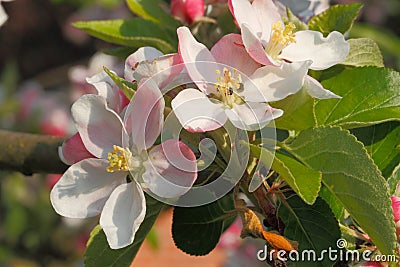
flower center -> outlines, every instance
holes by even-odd
[[[283,27],[283,23],[280,21],[277,22],[272,24],[271,35],[269,42],[265,50],[272,58],[277,59],[282,50],[290,44],[296,42],[295,38],[296,34],[292,32],[294,31],[296,27],[293,23],[289,23]]]
[[[113,152],[109,152],[107,158],[109,162],[109,166],[106,168],[107,172],[122,171],[129,171],[130,167],[129,168],[129,164],[132,158],[132,154],[129,148],[125,148],[125,149],[119,146],[114,145],[113,147],[114,151]]]
[[[214,85],[220,95],[222,99],[221,100],[227,105],[231,107],[235,100],[234,90],[238,90],[240,89],[242,85],[242,81],[241,74],[235,69],[233,69],[233,73],[225,67],[224,66],[222,73],[222,75],[220,70],[216,69],[217,81],[215,85]]]

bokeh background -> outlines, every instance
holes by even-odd
[[[8,21],[0,28],[0,129],[69,137],[75,132],[70,116],[70,105],[82,94],[94,92],[92,87],[85,83],[85,78],[99,72],[104,65],[122,75],[123,60],[101,53],[111,48],[110,44],[98,40],[71,26],[73,21],[128,18],[133,16],[122,0],[17,0],[10,2],[1,2],[9,17]],[[16,172],[0,170],[0,266],[83,266],[83,254],[90,231],[99,219],[75,220],[60,217],[54,212],[49,201],[49,192],[56,181],[60,178],[60,174],[37,174],[28,177]],[[217,249],[207,256],[201,257],[191,257],[175,248],[170,232],[171,226],[171,210],[167,210],[160,216],[145,242],[133,264],[135,266],[239,266],[266,266],[256,261],[255,257],[259,244],[251,240],[242,241],[239,237],[241,228],[240,221],[235,222],[222,237]],[[373,0],[357,1],[344,0],[331,2],[331,4],[360,2],[365,5],[358,22],[350,33],[350,37],[368,37],[374,39],[382,50],[386,66],[400,70],[400,0]]]

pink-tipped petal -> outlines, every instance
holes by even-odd
[[[260,38],[255,35],[255,34],[247,24],[242,24],[241,26],[241,30],[243,43],[248,53],[254,60],[263,65],[275,65],[275,63],[274,62],[270,60],[265,51],[261,42]]]
[[[134,241],[135,235],[145,217],[146,211],[146,204],[144,194],[140,186],[135,180],[130,183],[126,183],[122,184],[115,189],[110,196],[105,205],[100,218],[100,225],[104,231],[109,245],[112,249],[117,249],[125,247],[129,245]]]
[[[158,57],[162,56],[164,54],[163,53],[156,49],[152,47],[141,47],[135,52],[126,58],[125,65],[124,75],[125,79],[129,81],[133,81],[134,80],[133,73],[139,63],[143,61],[151,61]]]
[[[197,177],[197,166],[196,157],[189,147],[180,141],[171,139],[166,141],[150,150],[149,159],[143,164],[146,170],[142,177],[148,188],[155,194],[161,197],[168,198],[176,197],[184,194],[191,188]]]
[[[296,32],[296,42],[291,44],[282,50],[280,57],[293,62],[309,60],[313,62],[310,67],[312,70],[319,70],[326,69],[344,60],[347,56],[349,52],[350,46],[345,40],[343,34],[335,31],[330,33],[326,38],[320,32],[314,31],[307,30]]]
[[[181,56],[190,77],[203,92],[210,93],[214,93],[214,87],[209,83],[214,83],[216,80],[215,68],[211,67],[213,63],[214,65],[216,61],[214,57],[208,49],[204,44],[200,43],[195,39],[190,31],[187,27],[179,27],[177,31],[179,42],[179,53]]]
[[[71,137],[64,142],[60,148],[59,146],[59,156],[62,161],[67,165],[71,165],[80,161],[87,158],[94,158],[94,156],[88,151],[84,145],[80,136],[79,133],[77,133]]]
[[[164,99],[156,83],[153,80],[149,79],[142,84],[138,88],[133,99],[127,109],[124,120],[128,133],[131,133],[132,138],[132,142],[139,151],[145,150],[153,145],[160,133],[163,126],[163,115],[165,104]]]
[[[242,93],[246,100],[252,102],[268,102],[281,100],[291,94],[294,94],[302,88],[306,74],[311,63],[309,60],[305,62],[290,63],[282,62],[281,67],[269,66],[260,67],[251,77],[250,75],[250,80],[244,80],[244,92]]]
[[[337,95],[330,91],[325,89],[320,82],[308,75],[307,75],[305,80],[306,88],[308,92],[312,97],[320,99],[326,99],[337,98],[341,98],[341,96]]]
[[[193,132],[204,132],[214,130],[223,126],[227,119],[221,102],[217,101],[210,101],[206,95],[198,90],[194,89],[186,89],[182,91],[172,100],[171,105],[179,121],[186,130]]]
[[[84,144],[86,148],[90,153],[99,158],[107,158],[107,153],[113,151],[113,145],[121,146],[123,137],[126,133],[121,119],[116,112],[108,108],[106,102],[105,98],[98,95],[84,95],[73,104],[71,111],[77,128]]]
[[[393,211],[394,217],[395,222],[398,222],[400,219],[400,198],[395,196],[392,196],[391,198]]]
[[[212,47],[211,52],[215,58],[217,62],[227,65],[236,69],[240,71],[249,76],[258,68],[260,67],[260,64],[253,60],[248,54],[242,42],[241,35],[237,34],[229,34],[224,36]]]
[[[275,109],[265,103],[260,103],[248,102],[240,105],[234,104],[232,109],[227,109],[226,112],[227,116],[234,126],[240,129],[251,131],[255,131],[263,128],[271,121],[279,117],[283,114],[283,111],[279,109]]]
[[[119,185],[124,182],[128,172],[120,172],[110,173],[105,170],[109,163],[107,160],[93,159],[85,159],[71,166],[56,184],[53,188],[50,194],[50,199],[53,206],[57,213],[63,216],[73,218],[84,218],[96,216],[102,211],[103,207],[112,191]]]

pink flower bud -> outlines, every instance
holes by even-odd
[[[400,220],[400,198],[395,196],[393,196],[391,197],[392,203],[393,213],[394,217],[394,221],[397,222]]]
[[[171,3],[171,14],[178,19],[188,24],[191,24],[201,17],[204,16],[204,0],[172,0]]]

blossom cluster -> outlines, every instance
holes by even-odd
[[[187,144],[178,140],[157,141],[163,127],[166,103],[162,94],[182,75],[190,77],[191,86],[179,87],[178,92],[171,102],[171,108],[181,124],[187,131],[201,133],[218,129],[230,121],[236,128],[249,131],[259,130],[273,120],[283,115],[284,110],[273,108],[268,102],[279,101],[303,89],[311,96],[321,99],[341,97],[327,90],[316,80],[308,75],[308,71],[326,69],[344,60],[349,52],[349,46],[341,32],[332,32],[326,38],[319,32],[308,30],[297,30],[293,22],[285,23],[282,19],[278,8],[272,0],[229,0],[229,6],[241,33],[225,35],[210,49],[196,39],[187,27],[177,28],[178,53],[165,55],[153,47],[142,47],[126,59],[124,75],[125,80],[137,84],[137,88],[131,101],[105,71],[88,78],[87,82],[96,88],[97,93],[83,95],[72,105],[72,116],[78,132],[64,143],[60,150],[60,156],[70,167],[51,191],[51,200],[54,208],[60,215],[76,218],[84,218],[100,215],[100,224],[106,234],[109,245],[114,249],[125,247],[133,242],[136,233],[146,214],[145,192],[150,192],[163,198],[174,198],[184,195],[195,183],[197,176],[197,163],[195,154]]]

